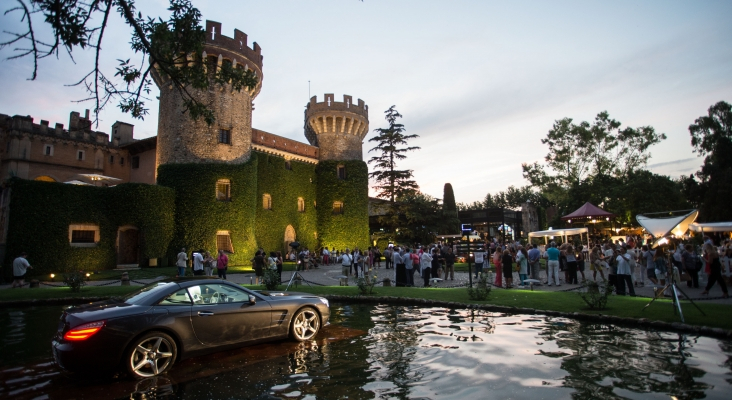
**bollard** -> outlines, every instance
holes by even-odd
[[[32,280],[31,280],[29,284],[29,288],[38,288],[40,287],[40,283],[39,280],[34,280],[36,279]]]
[[[130,284],[130,280],[128,274],[128,272],[123,272],[120,280],[122,286],[129,286]]]

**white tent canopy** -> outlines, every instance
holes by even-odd
[[[689,225],[689,229],[695,232],[727,232],[732,231],[732,222],[717,222],[713,223],[693,223]]]
[[[530,232],[528,236],[530,240],[533,237],[544,237],[546,243],[548,243],[549,238],[552,238],[558,236],[564,238],[564,242],[567,242],[567,236],[580,235],[580,241],[582,233],[587,235],[587,243],[589,248],[589,237],[588,228],[584,227],[582,228],[554,229],[542,231]]]
[[[689,225],[695,220],[698,214],[698,210],[693,210],[685,215],[659,218],[652,218],[642,215],[637,215],[636,218],[637,222],[651,234],[656,238],[664,237],[670,234],[673,234],[678,237],[682,236],[689,229]]]

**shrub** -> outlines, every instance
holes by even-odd
[[[606,308],[609,295],[613,292],[613,286],[604,281],[599,283],[594,281],[587,280],[581,284],[578,294],[589,307],[591,309],[595,309],[602,310]]]
[[[468,295],[471,300],[476,300],[481,301],[487,299],[491,291],[491,287],[488,281],[488,273],[481,273],[476,283],[475,288],[471,287],[467,288]]]
[[[73,271],[69,272],[65,272],[63,275],[63,282],[70,288],[72,292],[79,292],[84,285],[86,284],[85,279],[86,277],[84,271]]]
[[[267,268],[264,272],[263,280],[263,284],[264,284],[267,290],[276,290],[281,283],[279,274],[276,269]]]
[[[377,282],[377,275],[366,275],[366,277],[359,277],[355,280],[359,290],[359,293],[365,295],[369,295],[373,294],[374,288]]]

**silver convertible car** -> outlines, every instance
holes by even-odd
[[[156,282],[124,298],[112,299],[69,308],[62,313],[52,345],[54,359],[61,368],[71,371],[109,371],[124,367],[133,377],[144,378],[161,374],[170,369],[176,360],[256,343],[290,337],[297,341],[311,340],[328,321],[330,314],[328,299],[304,293],[252,291],[223,280],[201,277],[194,279],[174,279]]]

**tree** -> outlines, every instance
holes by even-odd
[[[73,50],[92,50],[95,54],[94,66],[72,86],[84,86],[89,96],[79,101],[93,101],[96,121],[101,110],[111,101],[117,101],[120,109],[141,120],[148,114],[148,102],[152,87],[151,73],[154,67],[182,95],[186,109],[192,119],[203,118],[210,126],[216,119],[211,109],[191,94],[190,89],[206,89],[210,85],[228,83],[235,90],[256,86],[258,79],[252,71],[226,64],[217,70],[216,75],[209,79],[202,56],[206,33],[200,24],[201,13],[187,0],[169,0],[171,16],[166,20],[143,15],[136,10],[134,0],[16,0],[17,5],[8,9],[6,13],[18,13],[26,28],[25,32],[5,32],[11,39],[0,43],[0,48],[15,46],[13,55],[9,59],[29,57],[33,60],[32,80],[38,76],[38,60],[51,56],[58,57],[63,50],[73,59]],[[139,63],[121,59],[115,71],[103,71],[100,65],[102,46],[110,18],[120,17],[131,30],[130,48],[139,56]],[[49,37],[43,37],[37,27],[40,17],[52,29]]]
[[[708,115],[699,117],[689,127],[691,138],[691,144],[695,152],[705,157],[703,166],[695,175],[701,180],[697,184],[692,177],[684,180],[686,192],[700,208],[700,220],[709,221],[727,221],[732,220],[732,210],[729,206],[729,202],[732,196],[732,106],[722,100],[708,109]]]
[[[555,172],[549,175],[541,164],[522,164],[525,179],[543,190],[555,191],[559,189],[566,189],[585,180],[589,177],[598,175],[621,176],[644,166],[651,155],[648,151],[649,147],[667,138],[665,134],[659,134],[650,126],[635,128],[629,127],[621,129],[621,123],[609,117],[608,112],[604,111],[598,114],[592,124],[585,121],[575,125],[570,117],[556,121],[542,143],[549,145],[549,153],[544,157],[548,167]]]
[[[415,134],[406,135],[404,126],[396,122],[398,118],[402,118],[393,104],[385,113],[385,118],[389,124],[388,128],[379,128],[374,130],[379,134],[368,141],[379,143],[370,151],[377,151],[381,154],[371,158],[368,163],[375,163],[375,170],[369,173],[369,177],[375,179],[376,183],[374,187],[378,192],[377,197],[388,199],[393,202],[397,198],[413,192],[420,188],[413,179],[413,170],[398,170],[395,163],[406,158],[405,152],[418,150],[420,147],[407,147],[407,140],[419,137]]]
[[[442,213],[445,229],[439,232],[447,234],[458,233],[460,232],[459,226],[458,211],[456,203],[453,189],[450,183],[445,183],[443,191],[443,196]]]

